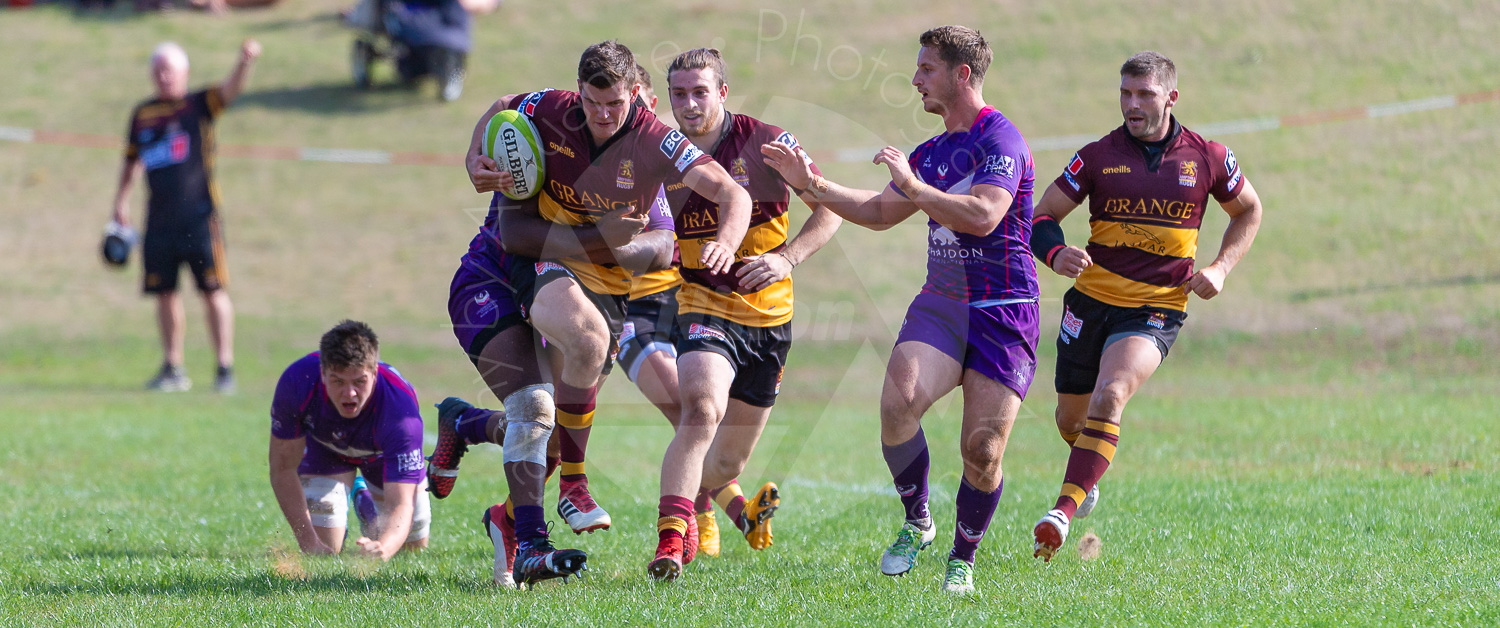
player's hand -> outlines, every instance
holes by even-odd
[[[500,170],[497,163],[477,151],[467,156],[466,161],[466,168],[472,183],[477,193],[487,193],[507,191],[513,187],[514,182],[509,172]]]
[[[734,263],[734,251],[717,241],[709,241],[704,244],[700,257],[700,263],[713,274],[721,274],[727,272]]]
[[[636,236],[645,230],[648,220],[647,214],[635,214],[628,208],[622,208],[610,212],[601,217],[595,225],[601,236],[611,248],[626,245]]]
[[[1067,246],[1054,254],[1051,267],[1054,272],[1062,276],[1070,278],[1077,278],[1083,270],[1092,265],[1091,257],[1081,248],[1074,246]]]
[[[761,255],[743,258],[746,263],[736,274],[739,279],[740,286],[748,292],[755,292],[770,286],[784,279],[789,275],[793,268],[791,262],[780,253],[769,253]]]
[[[887,166],[890,173],[892,181],[898,189],[902,189],[912,180],[913,176],[907,157],[902,151],[894,147],[886,146],[874,156],[873,163]]]
[[[1205,300],[1211,299],[1220,293],[1227,272],[1212,264],[1193,274],[1183,286],[1184,292],[1190,292]]]
[[[244,40],[241,49],[241,58],[246,61],[254,60],[259,57],[262,51],[262,47],[254,38]]]
[[[390,559],[385,553],[381,542],[362,536],[355,542],[363,555],[380,559],[383,561]]]
[[[813,173],[809,165],[810,161],[801,147],[793,147],[778,141],[774,141],[761,146],[761,151],[764,163],[776,170],[787,183],[793,187],[805,191],[811,183]]]
[[[332,548],[321,541],[322,540],[313,535],[311,539],[303,543],[299,543],[300,549],[304,554],[311,555],[332,555],[336,553]]]

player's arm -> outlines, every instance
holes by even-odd
[[[1220,251],[1212,263],[1194,274],[1184,285],[1184,291],[1191,292],[1206,300],[1218,295],[1228,274],[1250,249],[1261,221],[1262,211],[1260,199],[1250,182],[1246,180],[1239,195],[1221,204],[1230,219],[1221,243]]]
[[[740,269],[737,273],[743,287],[751,292],[763,289],[780,281],[789,275],[794,267],[807,259],[827,244],[844,220],[821,203],[814,201],[808,203],[813,212],[795,237],[790,240],[782,251],[758,256]]]
[[[386,500],[391,506],[385,527],[379,539],[371,539],[362,536],[355,542],[364,554],[387,561],[402,549],[411,530],[418,483],[386,481],[384,485]]]
[[[905,220],[918,211],[917,206],[888,187],[881,191],[863,190],[844,187],[812,172],[810,165],[800,147],[794,148],[780,142],[771,142],[761,147],[765,163],[778,171],[787,182],[799,192],[799,198],[810,204],[817,203],[846,220],[873,230],[885,230]]]
[[[735,261],[736,252],[748,230],[751,210],[751,200],[748,193],[736,183],[726,170],[718,163],[710,161],[694,166],[684,173],[683,182],[693,191],[717,204],[719,208],[717,238],[704,244],[700,261],[705,268],[715,273],[725,273]]]
[[[630,248],[646,225],[647,217],[632,214],[628,209],[615,210],[602,217],[594,225],[566,226],[541,217],[536,203],[522,202],[502,206],[497,219],[502,244],[508,253],[539,259],[555,259],[567,257],[586,257],[597,263],[616,263],[618,253],[612,249],[622,246],[633,261],[638,261],[641,250],[659,253],[653,240],[636,248]],[[671,249],[669,243],[666,253],[670,264]]]
[[[675,243],[674,233],[670,230],[655,230],[642,232],[624,245],[610,249],[611,261],[635,273],[641,273],[661,270],[671,267]]]
[[[888,146],[874,156],[874,163],[888,166],[893,184],[922,211],[941,225],[958,232],[981,236],[990,234],[1005,216],[1014,199],[1012,194],[999,186],[984,184],[973,186],[969,193],[953,194],[940,191],[917,178],[911,170],[907,156],[898,149]]]
[[[509,94],[496,101],[492,105],[480,118],[471,136],[471,142],[466,154],[466,170],[477,193],[498,192],[502,190],[501,177],[502,172],[494,161],[482,154],[482,144],[485,131],[490,119],[501,110],[508,109],[517,95]],[[509,173],[505,172],[505,178],[509,180]],[[509,189],[508,183],[504,189]]]
[[[1092,265],[1091,258],[1084,249],[1066,244],[1060,222],[1081,204],[1072,200],[1054,183],[1049,186],[1035,207],[1030,244],[1034,256],[1059,275],[1076,279],[1084,269]]]
[[[124,157],[117,193],[114,200],[113,217],[114,222],[125,227],[129,224],[129,212],[128,201],[131,190],[140,170],[140,161],[138,156],[134,154],[128,154]]]
[[[261,46],[255,39],[247,39],[242,44],[238,61],[228,78],[219,86],[219,93],[222,106],[227,107],[242,93],[247,84],[254,61],[261,53]]]
[[[272,435],[269,441],[269,475],[270,483],[278,504],[291,529],[302,552],[310,554],[330,554],[334,551],[322,542],[315,533],[297,471],[305,446],[305,437],[283,439]]]

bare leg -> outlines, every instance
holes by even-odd
[[[175,366],[182,366],[184,362],[184,339],[185,315],[182,301],[177,291],[170,291],[157,294],[157,315],[165,363]]]
[[[226,290],[218,289],[204,294],[210,338],[215,349],[219,367],[232,367],[234,360],[233,344],[234,328],[234,313],[232,304]]]

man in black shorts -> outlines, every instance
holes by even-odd
[[[226,291],[227,272],[223,240],[218,215],[218,189],[212,178],[214,138],[213,125],[219,113],[242,92],[261,47],[255,40],[243,42],[238,63],[223,84],[187,93],[188,59],[182,48],[171,42],[158,45],[151,57],[152,75],[157,95],[137,106],[132,113],[120,181],[114,205],[114,223],[129,225],[128,197],[139,172],[144,169],[149,190],[147,219],[143,246],[144,292],[155,295],[164,357],[160,372],[145,385],[150,391],[173,392],[187,391],[192,383],[183,370],[184,309],[177,288],[180,267],[186,262],[207,305],[210,334],[218,360],[215,388],[220,393],[233,393],[233,308]]]

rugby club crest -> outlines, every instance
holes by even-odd
[[[616,184],[620,189],[632,189],[634,186],[634,176],[633,160],[625,159],[620,161]]]
[[[1195,161],[1184,161],[1179,163],[1179,183],[1181,186],[1190,187],[1196,186],[1197,165]]]
[[[746,165],[745,159],[743,157],[734,159],[731,165],[730,173],[735,181],[740,185],[744,187],[749,187],[750,181]]]

